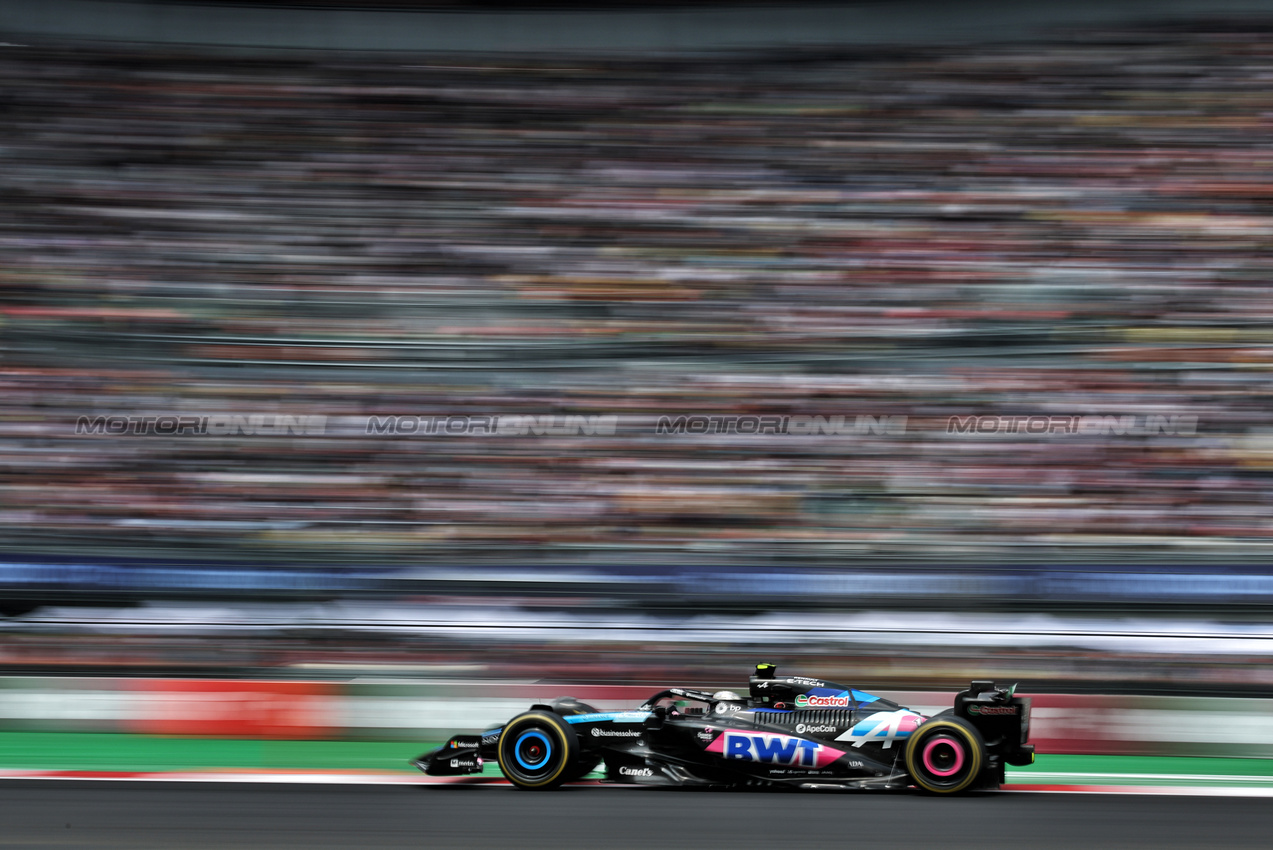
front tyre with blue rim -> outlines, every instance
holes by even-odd
[[[516,787],[528,790],[546,790],[554,788],[572,777],[570,767],[578,763],[579,745],[575,731],[558,715],[543,711],[531,711],[513,718],[502,730],[498,746],[498,763],[503,774]]]

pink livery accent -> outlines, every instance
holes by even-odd
[[[964,755],[962,746],[950,736],[940,735],[934,737],[925,744],[922,753],[923,764],[926,770],[935,776],[946,777],[956,774],[964,765]],[[937,767],[932,758],[932,753],[937,746],[944,743],[954,750],[956,757],[953,765],[945,770]]]

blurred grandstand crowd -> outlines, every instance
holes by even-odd
[[[236,559],[394,564],[556,561],[801,560],[838,565],[861,559],[1263,559],[1273,543],[1273,295],[1272,39],[1257,27],[1093,33],[1048,43],[644,61],[307,55],[265,58],[150,48],[0,47],[0,512],[11,552],[207,554]],[[904,432],[837,435],[660,435],[647,426],[588,436],[388,436],[340,426],[372,415],[617,415],[622,424],[692,414],[907,416]],[[80,416],[258,414],[329,417],[324,435],[76,435]],[[976,435],[947,433],[952,415],[1197,416],[1195,435]]]

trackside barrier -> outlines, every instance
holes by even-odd
[[[603,710],[633,707],[652,693],[652,687],[465,682],[404,682],[362,683],[280,681],[30,677],[0,678],[0,731],[94,731],[206,737],[355,740],[435,740],[450,733],[498,726],[533,703],[569,693]],[[1032,694],[1031,739],[1040,753],[1273,757],[1273,699],[1260,699]],[[930,715],[951,706],[952,693],[880,691],[883,695]]]

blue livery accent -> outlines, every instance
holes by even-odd
[[[758,734],[750,735],[727,731],[724,736],[724,746],[723,757],[728,760],[754,761],[765,764],[798,765],[808,767],[816,766],[821,746],[815,742],[782,735]]]
[[[851,695],[854,701],[860,704],[877,701],[881,698],[852,688]]]
[[[650,716],[650,712],[640,711],[622,711],[620,712],[605,712],[568,716],[563,718],[566,722],[571,724],[600,722],[609,721],[619,723],[640,723]]]
[[[552,754],[552,746],[546,735],[536,730],[531,730],[522,734],[517,741],[514,750],[517,762],[524,768],[528,770],[534,770],[544,764]],[[544,754],[537,762],[529,763],[523,758],[521,751],[521,744],[529,738],[537,739],[542,742],[545,748]]]
[[[810,696],[833,696],[837,697],[844,696],[848,696],[849,692],[842,689],[825,688],[819,687],[817,688],[811,688],[805,693]]]

